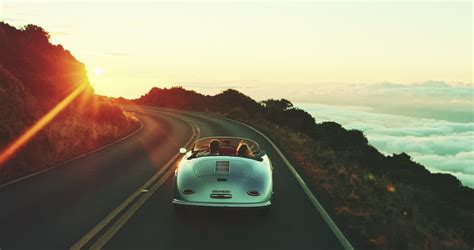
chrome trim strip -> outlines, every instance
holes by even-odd
[[[211,207],[261,207],[270,206],[272,201],[268,201],[260,203],[216,203],[196,202],[192,202],[184,201],[176,199],[173,199],[172,203],[182,205],[196,206]]]

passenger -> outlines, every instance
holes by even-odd
[[[249,158],[253,157],[252,153],[249,148],[247,144],[245,143],[241,143],[238,147],[237,152],[237,156],[248,158]]]

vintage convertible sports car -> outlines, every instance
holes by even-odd
[[[172,202],[178,210],[188,206],[237,207],[264,207],[266,211],[271,204],[273,183],[272,182],[272,166],[269,158],[256,142],[247,139],[234,137],[208,137],[196,141],[191,151],[181,150],[185,155],[179,163],[174,175],[174,198]]]

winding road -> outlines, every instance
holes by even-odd
[[[0,249],[93,249],[97,248],[110,249],[340,249],[346,248],[317,210],[274,147],[260,134],[246,126],[229,120],[199,113],[133,106],[126,108],[139,117],[143,124],[139,132],[125,140],[79,158],[62,166],[0,188]],[[268,154],[274,166],[274,197],[270,214],[264,217],[256,215],[247,210],[221,209],[196,209],[191,215],[184,218],[175,215],[172,204],[172,179],[175,163],[179,158],[178,149],[183,146],[189,146],[190,142],[200,136],[236,136],[249,138],[257,142]]]

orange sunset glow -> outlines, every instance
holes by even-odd
[[[0,151],[0,167],[19,150],[26,144],[39,132],[46,126],[53,121],[55,117],[59,114],[79,95],[89,86],[85,83],[80,85],[75,89],[67,96],[53,108],[30,127],[20,135],[5,148]]]

